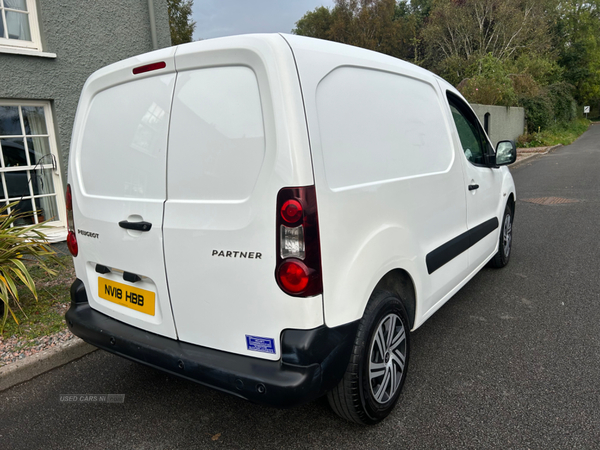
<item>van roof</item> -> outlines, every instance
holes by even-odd
[[[395,66],[403,71],[407,70],[418,73],[424,77],[433,77],[433,73],[409,62],[378,52],[346,44],[325,40],[302,36],[280,33],[294,51],[308,51],[341,55],[345,56],[348,60],[348,64],[356,63],[361,65],[372,64]]]
[[[261,53],[260,48],[270,47],[274,51],[273,56],[290,47],[295,54],[304,53],[317,53],[341,56],[348,65],[374,66],[385,67],[403,72],[410,72],[412,75],[431,80],[441,78],[429,71],[406,61],[378,52],[340,43],[308,37],[281,33],[265,33],[263,34],[247,34],[213,38],[161,49],[132,57],[106,66],[98,70],[90,77],[89,82],[121,70],[129,71],[131,68],[163,59],[171,59],[183,54],[191,55],[195,53],[201,54],[205,52],[235,49],[248,49]]]

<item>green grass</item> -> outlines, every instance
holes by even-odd
[[[1,336],[4,339],[11,337],[18,337],[20,341],[30,341],[40,337],[49,335],[57,332],[66,329],[64,314],[70,302],[70,287],[75,277],[73,266],[72,257],[68,255],[61,255],[57,258],[61,264],[51,263],[47,265],[59,273],[54,277],[47,274],[40,268],[33,265],[29,267],[31,275],[35,282],[38,294],[37,302],[32,294],[23,286],[19,287],[19,297],[22,310],[17,307],[13,308],[19,321],[18,326],[12,319],[7,321]],[[35,342],[24,342],[23,347],[32,346]]]
[[[560,144],[564,145],[568,145],[575,141],[577,138],[587,130],[591,122],[585,118],[581,118],[565,124],[559,124],[537,133],[526,134],[519,137],[517,143],[517,147],[522,148],[526,148],[552,146]]]

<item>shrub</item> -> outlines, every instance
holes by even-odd
[[[574,87],[568,83],[562,82],[548,86],[546,89],[547,94],[552,104],[554,116],[554,120],[558,122],[569,122],[577,117],[577,104],[573,96]]]
[[[536,132],[541,129],[545,129],[553,123],[553,112],[552,103],[548,97],[544,93],[536,97],[522,97],[520,100],[520,104],[524,107],[525,111],[527,126],[527,131],[530,133]]]
[[[531,75],[524,73],[514,74],[509,75],[512,82],[515,93],[519,98],[528,97],[535,97],[539,95],[540,91],[540,86]]]
[[[480,75],[467,79],[459,84],[458,89],[470,103],[474,103],[488,105],[514,106],[517,102],[517,97],[513,88],[512,83],[508,77],[502,79],[490,78]]]
[[[532,133],[520,136],[516,145],[520,148],[532,147],[549,146],[560,144],[569,145],[588,129],[590,121],[584,118],[579,118],[566,123],[558,123],[538,133]]]
[[[577,105],[573,96],[573,87],[567,83],[562,82],[550,85],[539,91],[538,96],[522,95],[519,102],[525,109],[527,124],[527,130],[531,133],[546,129],[556,124],[565,124],[570,122],[577,117]]]
[[[463,80],[457,87],[469,102],[490,105],[515,106],[517,102],[517,96],[513,85],[513,81],[509,75],[503,63],[497,58],[489,54],[477,59],[476,65],[477,69],[477,73],[467,79]]]
[[[48,273],[53,275],[57,273],[46,265],[50,262],[58,262],[55,252],[47,245],[46,238],[42,230],[46,227],[43,223],[26,226],[14,226],[17,221],[31,216],[32,212],[20,212],[17,208],[19,201],[0,207],[0,308],[2,315],[0,327],[0,332],[6,323],[9,313],[18,324],[18,321],[11,306],[11,302],[20,309],[18,285],[24,285],[37,300],[37,294],[34,281],[30,275],[28,266],[38,266]]]

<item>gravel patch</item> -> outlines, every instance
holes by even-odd
[[[64,342],[72,340],[76,338],[69,330],[64,330],[48,336],[44,336],[28,340],[21,337],[12,337],[0,340],[0,367],[16,362],[45,350],[55,347]]]

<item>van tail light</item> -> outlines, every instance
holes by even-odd
[[[70,185],[68,183],[66,193],[66,199],[67,221],[68,228],[67,245],[70,252],[75,258],[78,254],[78,247],[73,216],[73,208],[72,193]]]
[[[307,297],[322,294],[322,285],[321,262],[316,195],[315,186],[305,186],[307,187],[284,188],[279,191],[277,198],[277,265],[275,274],[278,284],[283,291],[292,296]]]
[[[166,67],[166,63],[163,61],[159,62],[153,63],[133,68],[132,72],[135,75],[152,71],[162,69]]]

